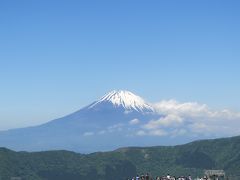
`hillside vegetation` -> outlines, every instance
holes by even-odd
[[[86,180],[84,179],[93,180],[113,180],[111,179],[120,180],[134,176],[134,175],[148,172],[154,176],[159,175],[165,175],[169,173],[177,176],[190,174],[195,177],[203,175],[203,169],[222,169],[226,171],[227,175],[234,179],[238,179],[240,176],[240,136],[237,137],[198,141],[183,145],[175,146],[143,147],[136,147],[122,148],[115,151],[109,152],[94,153],[85,155],[67,151],[57,151],[35,152],[31,153],[27,152],[17,152],[4,148],[0,148],[0,179],[6,180],[12,177],[20,177],[25,180]]]

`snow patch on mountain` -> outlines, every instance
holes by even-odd
[[[127,111],[135,110],[136,111],[144,113],[145,112],[153,112],[155,111],[153,107],[145,101],[145,100],[129,91],[119,90],[120,91],[113,90],[115,91],[112,91],[101,98],[89,107],[89,109],[93,108],[102,103],[108,102],[109,103],[113,104],[114,107],[122,107]]]

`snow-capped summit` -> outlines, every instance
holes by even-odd
[[[130,111],[133,110],[140,112],[154,112],[154,108],[146,102],[145,101],[145,100],[129,91],[121,90],[117,91],[115,90],[105,95],[97,101],[90,106],[89,108],[93,108],[103,103],[109,103],[113,104],[114,107],[121,107],[125,109]]]

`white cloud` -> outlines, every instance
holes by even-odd
[[[136,135],[139,136],[144,136],[148,133],[144,132],[146,131],[140,130],[136,132]]]
[[[138,119],[133,119],[129,121],[129,124],[132,125],[136,125],[140,123],[140,120]]]
[[[166,117],[161,117],[160,119],[156,120],[152,120],[148,122],[148,123],[143,126],[143,128],[148,129],[156,129],[163,126],[166,127],[173,126],[177,126],[177,125],[182,123],[183,121],[183,119],[179,116],[174,114],[170,114],[168,115],[164,116]]]
[[[162,101],[158,103],[154,104],[156,110],[162,117],[158,119],[151,120],[142,126],[143,133],[139,133],[142,135],[151,135],[160,136],[168,134],[173,137],[178,136],[183,136],[189,134],[192,136],[206,135],[218,137],[219,136],[223,136],[240,135],[240,128],[238,128],[240,125],[240,113],[231,111],[227,109],[219,110],[214,110],[210,108],[205,104],[201,104],[196,102],[192,102],[180,103],[175,100],[170,100],[166,101]]]
[[[154,105],[156,109],[159,114],[176,114],[182,116],[198,117],[205,116],[211,116],[212,113],[210,112],[206,104],[199,104],[195,102],[180,103],[175,100],[170,100],[166,101],[164,100]]]
[[[165,136],[169,134],[164,130],[160,129],[156,129],[154,130],[140,130],[136,132],[136,135],[139,136]]]
[[[148,131],[150,132],[147,134],[154,136],[164,136],[169,134],[165,131],[161,129],[157,129],[155,130]]]
[[[159,114],[163,114],[167,115],[170,114],[174,114],[178,115],[182,117],[203,118],[212,118],[210,119],[222,118],[226,119],[240,118],[240,113],[238,112],[234,112],[227,109],[216,111],[218,110],[213,110],[209,108],[206,104],[200,104],[196,102],[192,102],[180,103],[175,100],[169,100],[167,101],[165,100],[158,103],[154,104],[154,106],[156,110]]]
[[[108,132],[112,132],[110,133],[118,131],[122,131],[123,129],[124,124],[118,123],[120,124],[117,124],[107,127]]]
[[[125,109],[124,114],[128,114],[132,112],[132,110],[126,110]]]
[[[85,136],[92,136],[96,133],[92,132],[86,132],[82,135]]]

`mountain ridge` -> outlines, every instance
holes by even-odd
[[[45,179],[58,180],[63,180],[67,179],[72,180],[82,180],[87,179],[92,180],[96,179],[103,180],[110,180],[115,179],[120,180],[133,177],[134,175],[148,172],[154,177],[169,174],[177,176],[184,175],[186,176],[190,174],[194,177],[201,177],[205,169],[224,169],[229,179],[230,180],[238,180],[240,176],[240,136],[236,136],[229,138],[221,138],[217,139],[196,141],[182,145],[174,146],[137,147],[128,147],[113,151],[103,152],[98,152],[87,154],[82,154],[69,151],[50,151],[27,153],[29,152],[17,152],[4,148],[0,148],[0,178],[4,179],[8,179],[11,177],[22,177],[23,179],[34,180],[41,180]]]

